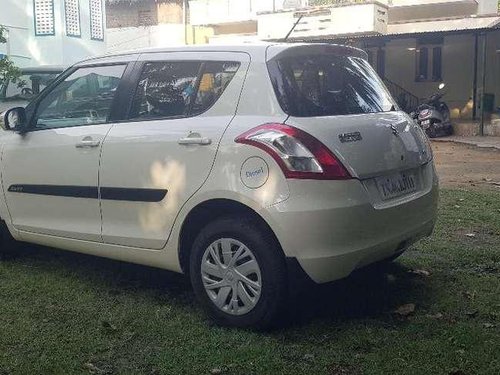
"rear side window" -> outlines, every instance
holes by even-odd
[[[383,112],[394,110],[394,101],[377,75],[366,60],[361,58],[345,56],[312,55],[288,57],[271,61],[268,64],[272,82],[280,105],[287,114],[297,117],[328,116],[360,114]]]
[[[224,62],[180,61],[175,62],[155,62],[145,63],[134,98],[130,118],[135,119],[174,118],[193,116],[204,112],[216,102],[232,79],[239,68],[239,62]]]

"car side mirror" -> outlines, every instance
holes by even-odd
[[[27,123],[27,118],[25,108],[21,107],[16,107],[11,109],[10,109],[0,115],[0,126],[5,130],[23,132],[26,127]]]

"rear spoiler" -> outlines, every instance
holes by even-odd
[[[278,44],[267,47],[266,60],[271,61],[287,57],[319,55],[327,55],[344,56],[357,57],[368,61],[368,54],[364,51],[360,49],[343,45],[320,43],[312,43],[308,44]]]

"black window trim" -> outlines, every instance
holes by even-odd
[[[167,58],[162,60],[157,59],[138,61],[135,65],[134,70],[131,75],[129,82],[128,91],[131,97],[129,99],[126,108],[126,115],[122,119],[114,122],[120,124],[127,123],[148,122],[152,121],[173,120],[192,118],[200,116],[207,112],[219,101],[220,97],[202,112],[194,114],[191,113],[193,100],[189,106],[188,113],[184,115],[172,116],[160,116],[152,118],[131,118],[133,106],[133,101],[143,72],[146,64],[151,63],[173,63],[200,62],[200,67],[196,80],[195,89],[192,95],[196,97],[205,69],[206,64],[210,62],[218,62],[225,63],[229,62],[238,64],[238,69],[234,74],[228,86],[233,82],[234,77],[239,71],[243,62],[239,60],[222,60],[200,59],[184,59],[180,60]],[[221,93],[221,97],[227,88]]]
[[[22,133],[28,133],[42,131],[48,131],[56,129],[71,128],[87,126],[92,126],[107,125],[118,122],[123,116],[119,116],[124,107],[122,107],[123,101],[121,97],[122,93],[126,93],[126,88],[121,87],[125,85],[128,75],[136,62],[124,61],[120,62],[99,63],[72,66],[65,71],[39,94],[35,101],[28,105],[27,110],[28,108],[33,111],[29,117],[27,129]],[[40,102],[60,84],[75,72],[80,69],[91,68],[108,67],[111,66],[124,66],[125,68],[122,77],[118,86],[117,91],[110,108],[110,112],[106,121],[98,124],[88,124],[65,126],[46,128],[36,128],[36,116]]]

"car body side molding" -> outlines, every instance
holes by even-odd
[[[15,184],[9,187],[8,191],[14,193],[18,193],[40,195],[65,197],[74,198],[99,199],[99,188],[96,186],[81,186],[59,185],[37,185]],[[141,202],[159,202],[163,200],[167,194],[168,190],[164,189],[132,188],[108,187],[100,187],[100,198],[106,200]]]

